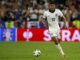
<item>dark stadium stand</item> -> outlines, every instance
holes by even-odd
[[[39,26],[37,27],[38,26],[35,27],[31,27],[34,28],[46,28],[42,22],[39,22],[39,20],[43,14],[44,11],[48,9],[48,8],[47,4],[48,6],[48,1],[52,1],[50,0],[0,0],[0,28],[27,28],[28,24],[27,26],[25,25],[29,23],[27,22],[33,22],[34,24],[34,20],[36,23],[37,21]],[[73,27],[80,28],[80,1],[78,0],[56,0],[56,4],[57,8],[61,9],[61,10],[64,14],[67,20],[68,25],[67,23],[67,25],[71,28],[75,28]],[[63,28],[64,24],[62,20],[60,20],[60,27]]]

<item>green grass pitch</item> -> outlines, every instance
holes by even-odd
[[[64,50],[66,54],[66,57],[61,56],[61,55],[58,50],[55,46],[53,42],[0,42],[0,60],[79,60],[80,58],[80,42],[61,42],[61,45]],[[42,53],[39,57],[34,57],[33,55],[33,51],[36,49],[40,49]]]

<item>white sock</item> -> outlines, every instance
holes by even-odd
[[[65,55],[62,48],[61,47],[59,43],[58,45],[55,46],[59,49],[59,50],[62,55]]]

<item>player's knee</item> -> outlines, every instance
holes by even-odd
[[[56,46],[57,45],[58,45],[59,42],[54,42]]]
[[[57,46],[58,45],[59,41],[57,37],[54,37],[54,42]]]

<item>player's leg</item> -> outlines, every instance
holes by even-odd
[[[61,47],[59,42],[61,41],[59,41],[60,39],[59,40],[57,36],[51,38],[53,39],[56,46],[59,50],[62,55],[64,56],[65,54],[63,51],[62,47]]]
[[[60,29],[56,29],[52,28],[54,29],[50,28],[49,31],[52,38],[52,41],[53,39],[56,46],[60,52],[63,56],[65,55],[61,46],[60,45]]]

